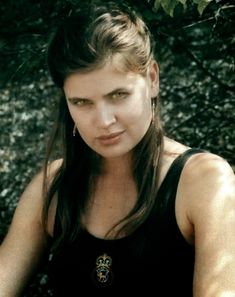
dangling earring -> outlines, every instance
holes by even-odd
[[[77,129],[76,124],[74,124],[73,131],[73,137],[77,136],[76,135],[76,131]]]
[[[152,101],[152,124],[154,124],[155,120],[155,103],[156,102]]]

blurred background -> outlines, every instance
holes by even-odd
[[[183,5],[177,0],[172,1],[166,0],[151,1],[145,0],[129,0],[125,2],[131,5],[140,12],[152,31],[156,42],[156,55],[160,68],[160,95],[162,108],[161,112],[166,134],[171,137],[189,146],[203,148],[224,157],[235,169],[235,53],[235,3],[229,0],[225,1],[212,1],[206,6],[206,0],[197,0],[189,1]],[[98,1],[56,0],[39,1],[33,0],[0,0],[0,129],[1,133],[0,144],[0,243],[6,233],[18,200],[24,188],[41,166],[45,151],[48,135],[53,124],[55,111],[59,92],[54,86],[48,75],[46,60],[47,43],[54,28],[69,11],[75,6],[85,6]],[[51,296],[47,281],[46,271],[44,267],[35,278],[24,296]]]

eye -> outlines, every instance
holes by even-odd
[[[113,94],[112,95],[112,99],[115,99],[113,100],[118,99],[124,99],[130,94],[128,92],[124,91],[119,91]]]
[[[78,106],[84,106],[92,103],[87,99],[77,98],[71,98],[67,100],[73,105]]]
[[[89,104],[89,101],[85,99],[78,99],[75,103],[75,105],[79,106]]]

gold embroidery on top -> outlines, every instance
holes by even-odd
[[[104,254],[96,258],[96,277],[99,283],[104,283],[102,284],[108,283],[111,281],[112,275],[111,267],[112,263],[112,258],[105,253]]]

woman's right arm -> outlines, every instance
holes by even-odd
[[[20,198],[14,214],[12,222],[8,232],[0,247],[0,297],[14,297],[21,296],[22,293],[33,274],[42,260],[46,245],[47,234],[44,231],[41,218],[43,202],[42,188],[43,182],[43,174],[39,173],[29,184]]]

